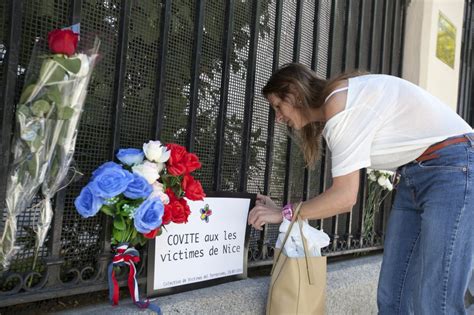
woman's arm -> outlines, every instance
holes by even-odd
[[[360,171],[358,170],[349,174],[333,178],[333,183],[331,187],[319,195],[311,199],[304,202],[300,211],[300,216],[304,219],[319,219],[333,216],[340,213],[349,212],[354,204],[356,203],[359,186],[359,177]],[[257,205],[250,211],[248,221],[255,229],[261,230],[263,225],[269,223],[281,223],[283,219],[280,209],[269,206],[258,202]]]
[[[321,194],[304,202],[300,211],[300,216],[304,219],[320,219],[330,217],[342,213],[351,211],[352,206],[357,202],[358,188],[359,190],[360,171],[358,170],[349,174],[333,178],[333,183],[331,187]]]

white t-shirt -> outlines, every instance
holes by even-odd
[[[474,130],[449,107],[438,99],[421,88],[405,80],[390,75],[364,75],[348,79],[347,99],[345,109],[332,117],[326,123],[323,133],[325,139],[332,154],[332,173],[333,177],[345,175],[362,168],[369,167],[376,169],[394,169],[416,159],[431,145],[449,137],[471,132]]]

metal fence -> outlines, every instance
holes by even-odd
[[[459,86],[458,113],[472,126],[474,126],[474,64],[473,66],[474,58],[474,51],[473,47],[474,39],[474,3],[470,0],[466,0],[465,3],[461,52],[460,82]]]
[[[323,78],[358,68],[376,73],[400,75],[405,11],[405,0],[322,0],[318,1],[268,0],[164,0],[160,1],[102,0],[7,0],[0,2],[0,67],[1,135],[0,200],[4,200],[15,106],[19,97],[35,37],[47,35],[48,30],[80,22],[82,32],[98,34],[102,39],[101,58],[90,86],[76,146],[75,162],[85,177],[59,193],[56,199],[54,219],[47,243],[40,251],[40,262],[33,271],[32,227],[37,215],[31,208],[18,218],[18,242],[22,247],[9,269],[0,273],[0,306],[106,289],[106,266],[110,259],[110,221],[104,216],[83,219],[75,211],[73,201],[93,170],[103,162],[114,158],[114,152],[121,147],[137,147],[150,138],[183,144],[201,158],[204,167],[196,174],[207,191],[261,191],[272,196],[279,204],[310,198],[322,192],[330,183],[330,162],[328,152],[313,172],[304,168],[302,156],[287,135],[285,127],[274,123],[274,113],[259,92],[273,71],[281,64],[298,61],[312,68]],[[365,201],[365,174],[362,174],[359,200],[352,212],[312,223],[323,228],[331,237],[331,245],[325,252],[327,256],[381,249],[389,202],[376,216],[376,235],[369,239],[363,239],[361,223]],[[271,263],[272,249],[278,233],[277,226],[269,226],[263,232],[252,230],[249,267]],[[145,267],[141,265],[140,281],[145,282]]]

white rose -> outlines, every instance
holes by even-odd
[[[377,179],[374,173],[375,172],[370,172],[368,178],[369,180],[374,182],[378,180]]]
[[[165,167],[165,163],[155,163],[157,166],[159,172],[161,173]]]
[[[163,184],[160,183],[156,181],[152,185],[153,191],[151,195],[153,197],[159,197],[164,205],[169,204],[169,197],[165,192],[164,194],[164,189]]]
[[[159,175],[159,171],[158,167],[155,163],[151,163],[151,162],[146,161],[143,163],[132,167],[133,174],[134,173],[135,173],[143,177],[147,180],[149,184],[153,184],[160,176]]]
[[[147,159],[154,162],[161,163],[167,162],[170,156],[170,152],[167,148],[162,145],[160,141],[154,141],[150,140],[148,143],[144,143],[143,146],[143,150]]]
[[[385,176],[380,176],[377,181],[380,186],[385,187],[387,179]]]
[[[389,190],[390,191],[394,190],[393,189],[393,186],[391,182],[389,181],[387,181],[385,188]]]
[[[390,177],[394,175],[395,173],[392,171],[382,171],[381,173],[387,177]]]

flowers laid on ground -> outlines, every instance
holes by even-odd
[[[144,245],[146,241],[159,235],[163,226],[172,223],[187,223],[190,211],[186,198],[190,200],[202,200],[205,196],[201,183],[190,174],[202,166],[195,154],[188,152],[183,146],[176,144],[169,144],[165,146],[159,141],[149,141],[143,145],[143,149],[120,149],[116,155],[120,163],[106,162],[92,173],[91,181],[84,187],[75,201],[76,210],[84,217],[90,217],[95,215],[100,211],[113,217],[112,244],[128,243],[133,246],[140,244]]]
[[[97,61],[99,44],[98,39],[89,47],[77,50],[80,35],[68,29],[50,31],[47,43],[41,40],[37,41],[27,73],[24,87],[16,108],[16,129],[12,143],[13,159],[9,172],[6,197],[7,211],[6,223],[0,242],[0,263],[6,268],[19,248],[15,244],[17,232],[17,216],[30,207],[40,188],[43,196],[42,200],[32,208],[39,211],[38,220],[34,229],[36,233],[36,254],[44,242],[53,216],[51,200],[57,191],[68,184],[66,179],[74,153],[78,125],[83,108],[92,71]]]
[[[395,172],[382,170],[367,169],[367,176],[368,180],[367,185],[368,188],[367,193],[367,199],[363,214],[362,237],[368,239],[375,235],[375,229],[374,222],[375,216],[381,205],[384,200],[394,188],[394,184],[399,180],[398,176]]]
[[[120,163],[106,162],[94,171],[90,181],[81,191],[79,195],[75,200],[75,206],[80,215],[87,218],[95,215],[100,211],[113,217],[112,242],[115,248],[115,254],[108,269],[110,300],[113,305],[117,305],[119,298],[119,289],[115,274],[115,269],[122,266],[129,267],[129,288],[134,304],[141,308],[152,308],[160,315],[161,311],[158,306],[150,304],[148,300],[140,300],[136,278],[136,269],[135,264],[140,261],[139,253],[134,247],[139,244],[144,245],[148,239],[152,239],[161,233],[163,227],[170,223],[186,223],[191,212],[186,200],[203,200],[205,194],[199,181],[190,174],[201,166],[198,157],[178,144],[169,144],[165,146],[159,141],[150,141],[143,144],[143,149],[132,148],[119,150],[116,156]]]

